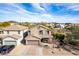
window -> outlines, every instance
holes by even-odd
[[[28,35],[31,35],[31,31],[27,32],[30,34]]]
[[[4,34],[4,31],[2,31],[2,34]]]
[[[2,45],[2,38],[0,38],[0,45]]]
[[[18,34],[20,34],[20,31],[18,31]]]
[[[9,31],[7,31],[7,34],[9,34]]]
[[[47,31],[47,34],[49,34],[49,31]]]
[[[41,35],[43,35],[43,30],[40,30],[39,33]]]
[[[2,34],[2,31],[0,31],[0,34]]]
[[[48,43],[48,38],[43,38],[42,37],[41,42],[46,43]]]
[[[0,34],[4,34],[4,32],[2,31],[0,31]]]

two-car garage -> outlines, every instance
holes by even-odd
[[[17,45],[17,42],[16,41],[6,40],[5,42],[4,40],[4,45]]]
[[[39,45],[39,40],[27,40],[27,44],[30,45]]]
[[[3,39],[3,45],[17,45],[17,43],[16,39],[15,39],[11,37],[7,37]]]
[[[39,38],[34,37],[30,35],[31,36],[28,36],[24,39],[26,39],[26,44],[29,45],[39,45]]]
[[[1,36],[1,40],[0,38],[1,45],[15,45],[15,46],[19,44],[21,39],[21,36],[15,35],[7,35],[5,36]]]

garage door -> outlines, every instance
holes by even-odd
[[[33,39],[33,41],[29,40],[28,39],[27,44],[32,45],[39,45],[39,41],[37,40],[34,41]]]
[[[17,45],[17,42],[15,41],[4,41],[4,45]]]

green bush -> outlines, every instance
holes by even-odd
[[[1,24],[0,22],[0,27],[3,27],[10,26],[10,22],[2,22]]]
[[[69,41],[69,44],[77,46],[78,44],[79,46],[79,42],[77,41]]]
[[[54,38],[60,40],[64,40],[65,36],[64,34],[60,33],[57,33],[53,34]]]

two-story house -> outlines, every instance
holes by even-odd
[[[29,35],[25,38],[26,40],[26,44],[37,45],[41,44],[41,42],[46,43],[51,43],[53,38],[53,36],[51,34],[51,30],[48,30],[50,29],[42,25],[37,25],[33,27],[29,30]]]
[[[23,38],[24,33],[27,33],[28,29],[27,27],[21,25],[15,24],[12,23],[10,26],[3,28],[0,29],[0,45],[17,45],[21,44],[21,41]]]

